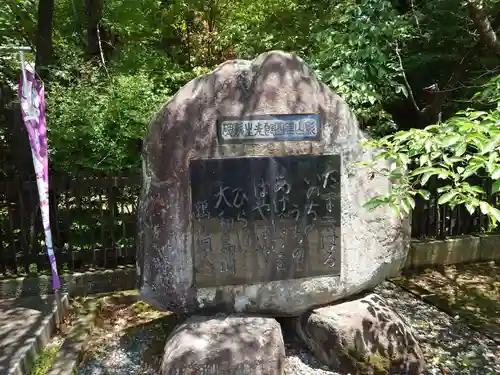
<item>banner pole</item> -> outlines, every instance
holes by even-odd
[[[44,87],[43,83],[36,78],[35,73],[27,70],[25,65],[24,54],[29,47],[17,47],[17,51],[20,55],[21,65],[21,77],[18,88],[18,94],[21,106],[22,117],[28,134],[32,155],[33,162],[40,202],[40,207],[47,251],[52,277],[52,284],[58,309],[58,315],[57,323],[58,329],[62,319],[61,311],[60,288],[61,288],[53,246],[50,224],[49,187],[48,160],[48,148],[45,109]],[[15,47],[0,48],[0,52],[10,50],[12,53]]]

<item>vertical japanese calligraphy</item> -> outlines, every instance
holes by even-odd
[[[195,284],[199,286],[210,286],[259,282],[324,275],[334,275],[340,272],[341,225],[340,220],[340,155],[319,155],[313,156],[260,157],[191,160],[190,167],[192,208],[194,273]]]

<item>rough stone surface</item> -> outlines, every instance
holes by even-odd
[[[364,138],[355,118],[344,101],[321,83],[303,61],[296,56],[280,52],[268,52],[251,61],[235,60],[224,63],[211,73],[197,78],[187,84],[168,102],[150,124],[144,144],[143,165],[143,187],[139,204],[138,268],[141,294],[145,300],[159,309],[180,312],[188,312],[217,310],[294,316],[313,307],[326,304],[377,285],[389,275],[395,274],[405,262],[409,241],[409,222],[393,215],[390,210],[381,207],[371,213],[362,207],[368,198],[387,191],[390,185],[385,178],[374,176],[367,169],[352,165],[356,162],[373,159],[374,151],[363,149],[360,143]],[[341,183],[341,274],[258,283],[250,285],[229,285],[197,289],[193,282],[193,229],[190,217],[189,160],[196,158],[219,158],[245,156],[319,155],[336,153],[342,156]],[[216,122],[222,116],[240,117],[261,114],[286,114],[291,113],[319,113],[323,125],[320,141],[279,142],[232,144],[218,144]]]
[[[285,350],[280,324],[273,318],[246,316],[235,314],[227,316],[220,315],[211,317],[193,316],[184,323],[177,327],[167,341],[160,371],[160,375],[282,375],[284,371]]]
[[[305,313],[296,319],[296,325],[297,333],[319,360],[328,365],[333,369],[342,373],[361,374],[402,374],[418,375],[424,371],[424,361],[423,354],[409,325],[394,311],[390,308],[384,299],[376,294],[371,294],[363,298],[318,309]]]

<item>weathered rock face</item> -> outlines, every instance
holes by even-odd
[[[141,294],[144,299],[159,309],[181,312],[191,312],[214,309],[231,312],[253,312],[295,316],[312,307],[326,304],[376,285],[399,270],[406,258],[409,238],[409,226],[407,221],[393,215],[389,209],[382,208],[369,212],[361,206],[369,197],[388,191],[389,185],[387,180],[353,164],[359,161],[373,160],[373,151],[363,149],[360,143],[364,138],[355,118],[344,101],[320,82],[302,60],[296,56],[280,52],[268,52],[251,61],[234,60],[224,63],[211,73],[189,82],[168,102],[151,123],[144,144],[143,167],[144,182],[139,207],[138,268]],[[339,154],[341,158],[340,179],[341,201],[340,272],[318,275],[306,274],[267,281],[230,283],[202,287],[195,282],[195,231],[193,226],[190,181],[190,162],[195,159],[225,159],[233,157],[270,157],[300,155],[324,155]],[[250,142],[222,144],[217,135],[217,121],[222,117],[238,118],[267,114],[318,114],[321,121],[321,131],[317,140]],[[250,265],[242,272],[247,276],[253,273]],[[285,247],[283,251],[294,251]]]
[[[284,370],[285,350],[280,324],[272,318],[244,316],[235,314],[227,316],[215,316],[211,317],[193,316],[184,323],[177,327],[168,339],[166,344],[160,372],[161,375],[256,375],[282,375]]]
[[[405,375],[417,375],[423,372],[425,364],[423,355],[410,326],[405,323],[397,313],[393,311],[381,297],[375,294],[371,294],[363,298],[318,309],[303,314],[296,319],[296,328],[298,334],[318,359],[333,369],[342,373],[379,375],[392,374]]]

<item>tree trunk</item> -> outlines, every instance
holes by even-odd
[[[103,26],[102,22],[103,0],[85,0],[86,27],[87,33],[87,54],[90,58],[99,60],[103,67],[106,69],[106,62],[110,57],[113,51],[114,45],[119,42],[118,36],[114,35]]]
[[[436,123],[440,121],[442,109],[448,97],[450,90],[454,88],[466,72],[470,62],[477,54],[480,50],[482,46],[480,42],[476,42],[473,47],[468,50],[467,52],[457,64],[443,87],[441,87],[436,91],[432,102],[420,111],[420,120],[424,127]]]
[[[53,41],[52,36],[53,26],[53,22],[54,0],[39,0],[38,11],[37,36],[36,41],[36,69],[38,73],[42,78],[46,78],[48,66],[53,62]]]
[[[493,27],[483,9],[482,1],[476,0],[468,0],[468,7],[470,16],[479,34],[481,40],[489,49],[495,53],[500,56],[500,42],[497,36]]]
[[[101,51],[100,42],[99,38],[102,33],[100,29],[99,29],[102,16],[102,11],[103,5],[102,0],[85,0],[85,11],[87,19],[86,25],[87,33],[87,52],[90,57],[99,57],[100,59]]]
[[[470,5],[469,10],[472,18],[477,28],[481,38],[469,49],[455,67],[444,85],[439,88],[435,93],[433,101],[420,111],[420,122],[423,127],[437,122],[441,116],[442,109],[448,97],[449,93],[463,77],[467,71],[469,64],[472,60],[479,52],[484,45],[485,45],[500,55],[500,44],[494,30],[500,26],[500,12],[497,13],[495,18],[491,24],[482,9],[477,7],[477,3],[472,4],[474,0],[471,0],[467,3]]]

